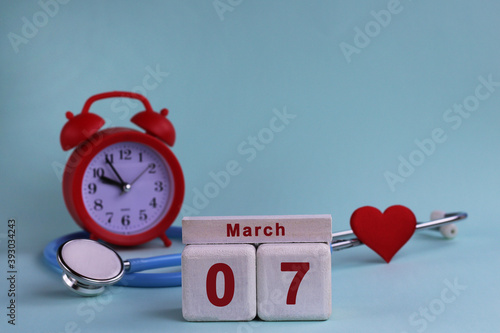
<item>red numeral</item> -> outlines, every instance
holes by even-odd
[[[294,277],[291,283],[288,291],[287,296],[286,304],[291,305],[296,304],[296,298],[299,286],[303,278],[307,272],[309,270],[310,266],[308,262],[281,262],[281,271],[295,271],[297,272]]]
[[[221,263],[215,263],[209,270],[207,275],[206,284],[207,297],[212,304],[219,307],[223,307],[227,305],[231,302],[234,295],[235,285],[234,275],[232,269],[227,264]],[[217,273],[222,272],[224,276],[224,294],[222,298],[218,297],[216,289],[217,285]]]

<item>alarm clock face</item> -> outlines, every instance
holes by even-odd
[[[128,235],[138,234],[154,227],[166,214],[171,204],[173,193],[173,186],[172,173],[164,158],[149,146],[141,143],[124,141],[107,146],[94,156],[86,168],[83,175],[81,191],[83,202],[86,210],[92,219],[103,228],[115,234]]]

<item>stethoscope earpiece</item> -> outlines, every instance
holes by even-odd
[[[114,250],[107,246],[96,241],[85,239],[74,239],[66,242],[60,246],[57,255],[57,260],[63,272],[62,278],[65,284],[69,289],[78,294],[84,296],[96,296],[104,292],[106,285],[114,284],[120,280],[124,274],[124,264],[120,256]]]
[[[443,236],[444,237],[448,239],[452,239],[455,238],[458,232],[458,228],[455,224],[451,223],[452,224],[447,224],[439,227],[438,229]],[[445,211],[437,210],[436,210],[431,213],[430,218],[432,220],[437,220],[442,219],[448,216]]]

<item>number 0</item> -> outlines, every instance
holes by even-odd
[[[291,305],[296,304],[296,298],[299,286],[303,278],[309,269],[310,267],[308,262],[281,262],[281,271],[295,271],[297,272],[294,277],[290,285],[287,295],[286,304]]]
[[[210,267],[207,275],[206,284],[207,297],[212,304],[219,307],[223,307],[227,305],[232,301],[234,294],[235,289],[235,285],[234,274],[231,268],[227,264],[221,263],[217,263]],[[217,275],[220,271],[224,276],[224,293],[221,299],[217,294]]]

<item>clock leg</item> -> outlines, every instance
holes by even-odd
[[[98,238],[95,234],[91,233],[89,237],[89,239],[96,241],[98,240]]]
[[[160,237],[161,239],[164,243],[165,247],[170,247],[172,245],[172,241],[168,238],[166,234],[162,234]]]

